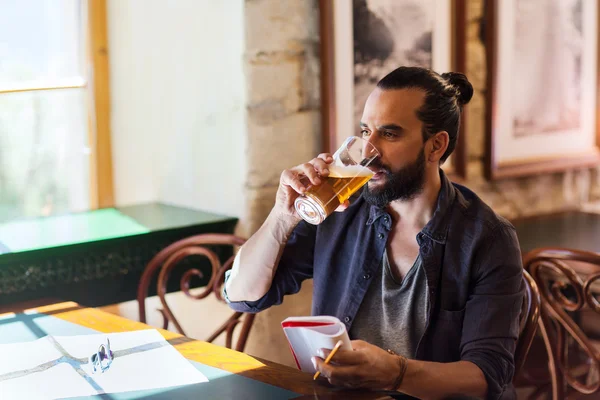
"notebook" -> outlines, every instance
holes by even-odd
[[[322,348],[331,349],[335,346],[338,340],[342,340],[343,343],[340,349],[347,350],[352,350],[350,340],[345,326],[338,318],[331,316],[306,316],[304,317],[290,317],[282,321],[282,327],[289,343],[292,354],[298,367],[301,371],[313,373],[316,372],[311,360],[312,356],[318,356],[318,350]]]

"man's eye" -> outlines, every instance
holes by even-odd
[[[369,136],[370,134],[371,133],[367,130],[361,130],[361,135],[364,136]]]
[[[384,137],[387,138],[394,138],[396,135],[395,134],[391,132],[384,131],[380,134]]]

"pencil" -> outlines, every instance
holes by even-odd
[[[324,362],[326,364],[328,364],[331,360],[335,354],[341,346],[343,344],[342,340],[339,340],[336,344],[332,350],[326,358]],[[315,380],[319,377],[320,373],[320,371],[318,371],[314,374],[313,379],[314,380]]]

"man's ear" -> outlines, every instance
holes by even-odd
[[[449,134],[445,131],[440,131],[429,139],[430,144],[429,146],[427,160],[431,162],[439,162],[442,157],[445,153],[448,147],[449,143]]]

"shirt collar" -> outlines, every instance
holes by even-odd
[[[440,169],[441,188],[436,203],[436,208],[431,219],[422,230],[422,233],[435,241],[443,244],[446,241],[450,218],[450,214],[449,210],[456,197],[456,190],[451,182],[446,176],[442,169]],[[385,216],[389,219],[385,222],[388,229],[391,227],[391,221],[385,207],[378,207],[371,204],[367,225],[371,225],[378,219]]]
[[[450,209],[456,197],[456,189],[440,167],[440,172],[441,188],[438,197],[435,211],[431,219],[422,230],[423,233],[439,243],[445,243],[449,226],[451,215]]]

